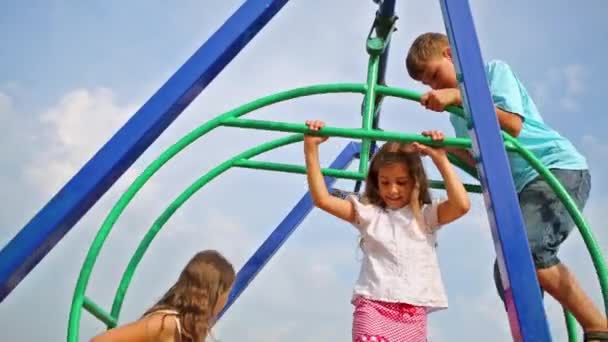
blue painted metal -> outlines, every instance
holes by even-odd
[[[236,277],[235,283],[231,291],[227,304],[223,310],[218,316],[218,320],[229,309],[251,282],[302,222],[314,207],[310,193],[307,192],[262,244],[239,271]],[[360,150],[360,143],[350,142],[336,158],[329,168],[336,169],[345,169],[351,163],[355,156]],[[331,187],[336,178],[324,177],[328,187]]]
[[[247,0],[193,55],[134,115],[31,220],[22,229],[0,252],[0,303],[115,182],[193,100],[223,69],[237,54],[272,18],[289,0]]]
[[[458,0],[440,0],[445,25],[449,37],[456,68],[461,81],[460,88],[464,95],[464,105],[471,124],[469,132],[478,162],[478,168],[484,190],[485,199],[504,285],[507,297],[506,303],[513,337],[515,341],[550,341],[551,338],[541,298],[541,294],[529,249],[520,209],[499,129],[496,115],[489,115],[495,112],[486,77],[480,49],[468,1]]]

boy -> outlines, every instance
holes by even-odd
[[[608,341],[608,325],[606,319],[584,292],[573,275],[557,256],[559,245],[566,239],[574,224],[570,216],[550,187],[521,157],[509,153],[509,159],[527,232],[528,239],[541,287],[565,307],[572,312],[585,331],[585,341]],[[500,128],[515,137],[550,169],[569,192],[581,210],[584,206],[590,192],[590,176],[585,159],[568,140],[545,124],[529,94],[506,63],[498,61],[486,63],[485,69]],[[406,66],[410,77],[434,89],[421,96],[421,104],[428,109],[441,112],[448,105],[463,105],[447,36],[439,33],[427,33],[418,37],[411,46],[406,59]],[[452,115],[450,120],[457,137],[468,137],[465,119]],[[470,165],[476,165],[469,150],[449,149]],[[494,270],[497,289],[504,302],[504,292],[495,264]],[[444,135],[436,130],[424,133],[436,140],[442,140]]]

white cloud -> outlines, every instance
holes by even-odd
[[[608,156],[608,143],[601,140],[595,136],[591,134],[587,134],[582,137],[583,148],[588,151],[591,160],[605,161]]]
[[[587,81],[589,73],[588,67],[582,64],[572,63],[564,65],[559,68],[551,68],[545,71],[542,80],[535,82],[531,82],[531,90],[534,96],[536,104],[540,107],[553,107],[555,102],[561,110],[568,112],[579,112],[581,109],[581,96],[585,93]]]
[[[12,100],[10,96],[2,92],[0,92],[0,115],[2,115],[3,119],[8,119],[8,115],[12,110]]]
[[[70,92],[61,98],[57,104],[40,115],[40,122],[43,128],[36,138],[42,147],[32,159],[25,172],[28,179],[31,183],[39,187],[49,196],[56,191],[82,167],[93,155],[127,120],[134,111],[134,105],[121,106],[116,103],[112,90],[101,88],[98,89],[78,89]],[[130,170],[125,178],[133,179],[136,171]]]

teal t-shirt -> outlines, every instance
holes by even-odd
[[[523,127],[517,139],[522,145],[528,149],[546,166],[551,169],[559,169],[582,170],[588,168],[586,160],[576,149],[570,141],[563,137],[557,132],[545,124],[536,106],[523,85],[506,63],[499,61],[491,61],[485,65],[486,74],[494,104],[503,110],[520,115],[523,119]],[[524,186],[537,177],[538,173],[522,158],[512,152],[508,154],[514,181],[518,192],[522,190]],[[468,137],[466,120],[452,114],[450,120],[457,137]]]

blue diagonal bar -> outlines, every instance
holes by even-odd
[[[0,302],[4,299],[18,284],[59,241],[173,121],[271,19],[289,0],[246,0],[234,13],[194,54],[131,118],[30,221],[21,230],[0,252]]]
[[[311,195],[307,192],[267,238],[238,272],[235,283],[229,296],[227,304],[223,310],[218,316],[218,320],[227,311],[249,285],[257,275],[303,221],[312,210],[314,206]],[[329,167],[333,169],[346,169],[360,150],[360,143],[350,142],[336,158]],[[330,188],[336,180],[335,178],[325,177],[325,181]]]
[[[478,162],[478,167],[489,217],[499,264],[506,291],[506,302],[512,335],[515,341],[538,342],[552,341],[551,339],[534,266],[530,253],[523,221],[508,161],[501,137],[494,106],[489,89],[479,44],[468,0],[440,0],[444,21],[449,38],[455,65],[461,81],[460,88],[464,96],[464,105],[471,124],[469,131]]]

